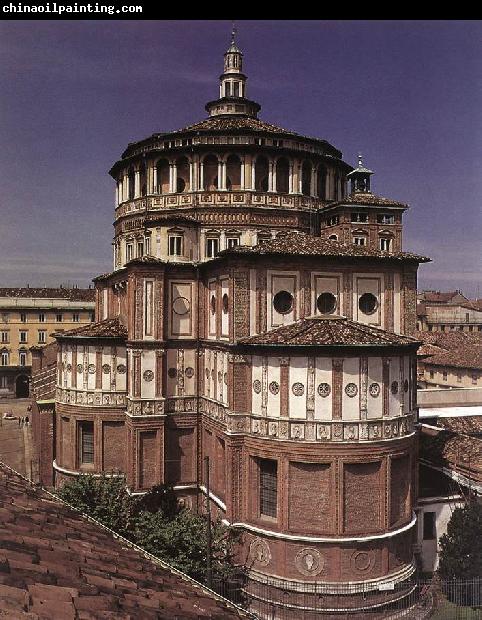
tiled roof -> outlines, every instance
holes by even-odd
[[[23,287],[19,288],[0,288],[0,297],[25,298],[43,298],[66,299],[70,301],[94,301],[95,297],[95,289],[63,288],[38,288]]]
[[[121,323],[117,317],[112,319],[106,319],[102,321],[90,323],[74,329],[63,332],[57,332],[55,335],[56,338],[72,337],[95,338],[127,338],[127,329]]]
[[[445,429],[457,433],[462,433],[468,435],[482,435],[482,416],[465,416],[461,417],[437,417],[437,426],[443,427]]]
[[[441,292],[439,291],[423,291],[419,296],[423,302],[438,303],[447,303],[451,301],[454,297],[458,296],[465,297],[458,291]]]
[[[432,260],[426,257],[407,252],[390,253],[362,246],[357,246],[310,235],[305,233],[291,232],[282,232],[277,235],[275,239],[269,240],[253,247],[239,245],[227,250],[222,251],[219,255],[232,254],[284,255],[300,255],[342,257],[363,257],[394,260],[412,260],[420,263]]]
[[[201,121],[183,128],[174,133],[199,131],[226,130],[245,130],[266,132],[278,134],[281,133],[297,137],[305,137],[294,132],[252,117],[238,115],[228,116],[217,116],[209,117]]]
[[[63,620],[112,618],[118,620],[198,620],[204,618],[221,620],[246,616],[196,583],[164,564],[145,557],[141,552],[114,538],[111,532],[74,511],[45,491],[31,487],[29,483],[0,464],[0,517],[2,525],[0,529],[0,617],[11,620],[23,618],[34,620],[48,619]]]
[[[332,317],[319,315],[302,319],[291,324],[279,327],[263,334],[240,339],[237,344],[258,345],[307,346],[388,346],[414,345],[418,342],[413,338],[396,334],[371,326],[355,322],[343,317]]]
[[[126,265],[133,264],[166,264],[164,263],[166,262],[161,259],[151,256],[140,256],[142,257],[138,257],[134,258],[126,263]]]
[[[355,192],[345,198],[334,203],[330,203],[328,207],[347,204],[352,205],[388,206],[408,208],[407,204],[384,197],[368,192]]]
[[[464,434],[444,431],[435,434],[427,433],[423,427],[420,436],[420,458],[421,458],[438,467],[445,467],[456,470],[478,483],[482,483],[482,439]]]
[[[417,332],[416,337],[424,343],[419,350],[419,355],[430,355],[425,361],[426,364],[441,366],[445,366],[474,369],[482,369],[482,333],[478,332],[466,332],[457,330],[449,332],[431,332],[421,331]]]

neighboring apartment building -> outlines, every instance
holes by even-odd
[[[428,332],[420,331],[415,335],[424,343],[418,352],[418,383],[421,388],[433,387],[452,388],[470,388],[482,386],[482,332],[469,333],[462,331],[456,331],[447,333],[441,332]]]
[[[63,288],[28,288],[0,288],[0,398],[9,397],[27,397],[29,392],[29,379],[31,372],[31,347],[41,347],[54,341],[51,335],[55,332],[61,332],[93,321],[95,317],[95,289]]]
[[[459,291],[448,292],[424,291],[417,295],[417,328],[421,331],[439,331],[446,332],[453,331],[482,332],[482,300],[469,300]]]

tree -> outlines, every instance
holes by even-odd
[[[480,542],[482,538],[482,505],[474,499],[470,501],[463,507],[455,509],[447,527],[447,533],[440,538],[440,550],[439,573],[442,578],[447,579],[457,578],[464,580],[482,576],[482,546]]]

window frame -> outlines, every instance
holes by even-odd
[[[277,459],[258,458],[258,478],[259,482],[258,489],[258,513],[260,518],[273,520],[277,520],[278,516],[278,463]]]
[[[94,434],[95,430],[93,421],[84,420],[78,422],[78,455],[79,467],[95,467],[95,439]],[[89,450],[88,451],[85,445],[85,438],[89,435],[91,442],[91,446],[88,446]],[[91,454],[91,460],[85,460],[85,454]],[[89,430],[85,431],[88,425]]]

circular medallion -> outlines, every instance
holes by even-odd
[[[120,374],[125,374],[127,369],[125,364],[120,364],[118,365],[117,366],[117,372]]]
[[[358,393],[358,388],[356,384],[354,383],[348,383],[345,388],[345,392],[347,396],[351,398],[356,396]]]
[[[259,566],[266,566],[270,563],[271,559],[271,553],[267,542],[259,538],[254,538],[250,544],[249,549],[249,557],[251,561]]]
[[[371,383],[369,387],[369,395],[375,398],[379,396],[380,392],[380,385],[377,383]]]
[[[105,364],[102,366],[102,370],[104,374],[109,374],[111,369],[109,364]]]
[[[331,392],[331,388],[329,384],[327,383],[320,383],[318,386],[317,390],[319,395],[324,398],[329,396]]]
[[[408,392],[409,388],[409,384],[408,379],[405,379],[404,382],[404,392]]]
[[[185,369],[185,374],[187,378],[192,378],[194,375],[194,369],[190,366]]]
[[[318,574],[323,570],[325,563],[323,556],[321,555],[319,551],[313,548],[305,548],[298,552],[295,558],[295,565],[300,573],[306,576],[314,576]]]
[[[181,316],[187,314],[190,309],[190,303],[188,299],[184,297],[180,296],[173,300],[172,306],[174,313]]]
[[[69,364],[67,364],[66,368],[67,372],[71,372],[72,368],[72,366],[69,362]]]
[[[277,395],[279,392],[279,386],[278,382],[274,381],[272,381],[269,385],[269,390],[273,395]]]
[[[88,367],[88,373],[90,374],[94,374],[96,370],[96,368],[94,364],[89,364]]]
[[[373,567],[374,563],[374,556],[372,552],[360,551],[356,551],[351,557],[351,563],[353,568],[357,571],[361,572],[365,572],[369,570]]]
[[[78,373],[82,373],[83,371],[83,364],[77,364],[77,371]]]
[[[152,370],[145,370],[143,374],[143,376],[144,380],[149,382],[153,380],[154,376],[154,374]]]
[[[304,386],[302,383],[298,382],[297,382],[292,385],[292,391],[295,396],[302,396],[304,393]]]
[[[397,381],[393,381],[391,385],[391,392],[394,396],[395,395],[398,393],[398,383]]]
[[[169,378],[173,378],[172,379],[176,378],[177,374],[177,369],[173,367],[172,367],[168,369],[168,374]]]
[[[261,381],[259,380],[255,380],[253,383],[253,389],[256,394],[258,394],[260,393],[262,388]]]

